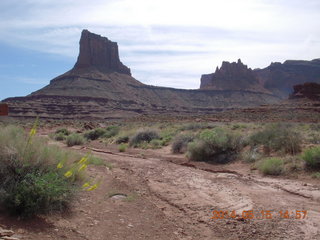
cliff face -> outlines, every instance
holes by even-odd
[[[124,65],[122,63],[119,58],[118,47],[117,43],[109,40],[105,37],[92,33],[87,30],[83,30],[81,35],[80,44],[80,52],[76,63],[73,69],[82,69],[91,67],[95,67],[101,71],[108,72],[117,72],[129,75],[131,75],[130,69]]]
[[[262,69],[258,69],[254,71],[260,82],[263,83],[264,87],[281,97],[286,98],[292,91],[293,86],[298,84],[302,84],[308,82],[313,82],[320,83],[320,59],[315,59],[311,61],[292,61],[294,60],[285,61],[283,64],[279,63],[272,63],[269,67]]]
[[[294,88],[294,92],[290,95],[290,99],[306,98],[312,100],[320,101],[320,84],[316,83],[303,83],[305,84],[295,85]]]
[[[270,93],[274,94],[281,98],[286,99],[291,92],[294,85],[301,84],[308,82],[313,82],[320,83],[320,59],[315,59],[311,61],[298,61],[289,60],[284,62],[283,64],[279,63],[273,63],[266,68],[252,70],[245,65],[242,64],[240,60],[236,63],[223,62],[221,68],[216,69],[215,73],[202,75],[200,89],[238,90],[248,90],[257,92]]]
[[[271,93],[262,86],[258,79],[253,70],[252,70],[242,63],[239,58],[238,62],[233,62],[231,63],[227,62],[223,62],[220,70],[217,66],[215,73],[202,75],[200,89],[228,90],[237,90],[250,91],[264,93]]]
[[[51,80],[50,84],[26,97],[10,98],[4,101],[9,104],[10,115],[16,117],[30,117],[39,116],[43,118],[66,119],[84,118],[99,119],[106,119],[121,118],[151,114],[180,115],[188,115],[207,114],[232,108],[238,108],[276,102],[280,99],[270,93],[257,92],[246,86],[254,86],[256,79],[252,79],[251,70],[244,68],[242,63],[237,63],[244,76],[251,76],[250,80],[241,79],[235,84],[245,85],[244,88],[233,87],[226,90],[222,89],[185,90],[150,86],[143,84],[132,77],[128,68],[122,64],[119,58],[117,43],[112,42],[108,39],[84,30],[81,36],[79,57],[73,69]],[[231,72],[234,66],[225,63],[217,75],[225,76],[226,72]]]

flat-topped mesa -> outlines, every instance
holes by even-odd
[[[80,52],[76,63],[73,69],[82,69],[91,67],[95,67],[101,71],[112,72],[117,72],[129,75],[131,76],[131,72],[129,68],[122,63],[119,58],[118,46],[116,42],[111,42],[108,38],[92,33],[87,30],[83,30],[81,35],[80,44]]]
[[[200,89],[226,90],[241,90],[259,92],[269,93],[269,91],[264,88],[259,82],[252,69],[249,68],[241,62],[240,58],[237,62],[232,62],[232,63],[224,61],[222,64],[221,69],[217,67],[215,73],[202,75]]]

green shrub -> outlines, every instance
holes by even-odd
[[[185,124],[182,126],[180,128],[181,131],[199,130],[204,129],[208,129],[206,128],[210,129],[215,127],[215,125],[208,123],[199,123],[195,122],[193,123],[189,123]]]
[[[127,145],[122,143],[123,144],[120,144],[118,148],[119,152],[125,152],[127,147]]]
[[[119,126],[110,126],[106,128],[106,131],[104,135],[103,136],[103,137],[108,138],[110,138],[116,136],[119,132],[120,128],[119,130]]]
[[[137,147],[142,143],[148,143],[152,141],[154,139],[159,139],[160,137],[156,130],[150,129],[144,129],[140,130],[130,139],[129,144],[131,146]]]
[[[24,217],[28,217],[40,213],[45,213],[55,211],[62,211],[68,208],[70,201],[75,193],[75,189],[68,180],[57,173],[53,172],[46,173],[30,173],[25,175],[21,180],[16,182],[11,186],[12,190],[8,192],[3,204],[13,213]]]
[[[55,132],[55,134],[61,134],[65,136],[71,135],[69,134],[71,133],[68,129],[64,128],[60,128],[62,129],[57,129]]]
[[[278,151],[282,151],[294,155],[301,151],[301,145],[302,139],[300,135],[296,132],[292,130],[290,125],[280,124],[271,124],[266,127],[261,131],[254,134],[250,137],[250,142],[252,146],[259,145],[263,145],[268,154],[271,150]]]
[[[67,146],[71,147],[72,146],[76,145],[80,145],[84,144],[85,140],[80,134],[72,133],[74,134],[69,135],[66,139]]]
[[[61,133],[59,133],[54,134],[53,138],[54,136],[54,140],[59,141],[63,141],[67,138],[66,135],[60,132]]]
[[[88,159],[88,164],[94,165],[97,166],[106,165],[105,161],[98,157],[94,156],[90,156]]]
[[[306,163],[307,167],[311,168],[312,169],[320,169],[320,147],[318,146],[317,146],[305,150],[302,154],[302,158]]]
[[[268,175],[279,175],[283,173],[284,171],[284,164],[283,160],[278,158],[272,157],[273,158],[268,158],[263,160],[258,167],[258,168],[263,174]]]
[[[129,142],[129,136],[120,136],[116,139],[116,143],[118,144],[127,143]]]
[[[79,159],[79,155],[59,149],[57,146],[47,145],[44,139],[35,137],[31,133],[28,137],[21,128],[9,126],[0,129],[0,204],[11,212],[26,217],[40,213],[44,213],[56,210],[64,210],[68,205],[73,195],[78,188],[74,181],[67,180],[62,169],[57,168],[58,162],[64,162],[65,166]],[[74,173],[74,180],[79,178],[78,173]]]
[[[162,147],[163,145],[163,144],[162,140],[158,139],[154,139],[150,141],[150,145],[152,149],[158,149]]]
[[[193,142],[189,143],[188,148],[188,156],[191,160],[198,161],[205,161],[217,163],[226,163],[234,159],[237,155],[242,146],[242,139],[238,135],[232,134],[221,128],[217,128],[212,130],[205,130],[201,132],[198,138]]]
[[[183,134],[176,136],[173,141],[172,145],[171,150],[173,153],[183,153],[187,151],[187,148],[188,144],[194,140],[194,136],[193,136],[189,134]]]
[[[85,133],[84,136],[86,139],[91,140],[95,140],[103,136],[106,132],[106,130],[102,128],[98,128],[93,130],[92,130]]]

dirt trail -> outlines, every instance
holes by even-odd
[[[224,239],[320,239],[320,190],[318,186],[296,180],[264,177],[257,174],[246,174],[238,165],[228,165],[223,169],[219,166],[191,163],[185,165],[186,159],[182,156],[171,155],[167,150],[143,151],[143,155],[138,151],[119,153],[111,149],[95,148],[93,153],[105,160],[114,164],[115,168],[111,171],[103,167],[96,166],[89,169],[90,176],[105,176],[104,183],[96,192],[83,192],[74,205],[72,213],[64,216],[51,216],[43,219],[43,227],[33,232],[31,228],[13,221],[11,226],[22,228],[21,233],[31,239],[70,239],[74,240],[87,239],[93,240],[120,239],[175,239],[179,240]],[[235,211],[238,217],[225,219],[211,219],[214,211]],[[115,193],[127,194],[129,198],[125,201],[110,198]],[[242,212],[252,210],[255,215],[254,219],[242,219]],[[306,219],[295,219],[296,211],[308,210]],[[261,211],[272,211],[272,219],[261,219]],[[281,218],[278,211],[289,211],[290,219]],[[86,148],[73,148],[77,151],[88,152]],[[0,223],[5,222],[0,217]]]
[[[159,208],[172,221],[176,223],[184,230],[192,233],[191,239],[320,239],[320,193],[319,186],[314,186],[297,181],[283,179],[264,177],[257,175],[250,176],[220,171],[216,173],[201,170],[169,162],[156,155],[143,159],[123,154],[112,154],[96,152],[100,156],[118,163],[120,168],[117,173],[123,179],[130,174],[130,181],[135,182],[133,187],[139,187],[146,192],[145,196]],[[240,219],[211,219],[213,210],[236,211]],[[246,210],[253,210],[255,215],[254,219],[241,219],[242,212]],[[296,211],[307,210],[307,219],[295,219]],[[255,219],[261,217],[260,211],[272,211],[272,219]],[[290,219],[281,218],[279,211],[284,211],[288,210]]]

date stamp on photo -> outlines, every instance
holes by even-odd
[[[307,210],[291,210],[293,211],[287,210],[275,211],[267,210],[253,211],[255,210],[242,211],[239,215],[235,210],[231,211],[223,211],[213,210],[211,219],[213,220],[222,219],[272,219],[278,217],[278,218],[287,219],[297,219],[299,220],[307,218]]]

